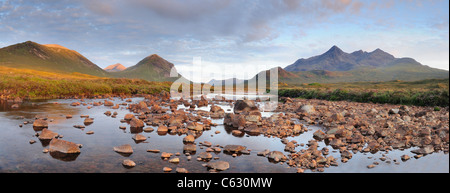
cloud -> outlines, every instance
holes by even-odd
[[[348,50],[358,50],[369,44],[382,48],[385,43],[381,40],[369,40],[354,42],[355,37],[359,37],[370,32],[379,33],[392,33],[393,40],[404,35],[396,31],[410,31],[414,32],[432,29],[430,36],[441,34],[448,43],[448,8],[444,8],[448,2],[430,2],[382,0],[378,1],[356,0],[183,0],[129,0],[125,1],[115,0],[82,0],[78,1],[58,0],[27,1],[23,0],[0,0],[0,42],[7,45],[30,40],[40,43],[56,43],[78,51],[102,67],[115,63],[133,65],[146,56],[156,53],[174,63],[189,63],[193,56],[201,56],[207,64],[216,65],[227,63],[241,65],[256,65],[262,61],[269,61],[274,65],[287,65],[300,57],[310,56],[314,51],[321,50],[335,44],[344,44],[353,45]],[[395,31],[391,29],[409,29]]]

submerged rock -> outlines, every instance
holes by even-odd
[[[230,166],[228,162],[224,161],[215,161],[217,162],[212,162],[207,164],[206,166],[209,168],[216,169],[214,170],[222,171],[227,170]]]

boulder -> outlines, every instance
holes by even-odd
[[[104,102],[104,106],[114,106],[114,103],[110,101],[106,100]]]
[[[302,105],[302,106],[298,108],[296,112],[302,113],[306,113],[310,114],[315,112],[316,111],[314,107],[315,106],[309,105]]]
[[[326,136],[326,135],[323,131],[319,129],[318,131],[317,129],[317,131],[313,133],[313,137],[318,140],[323,140]]]
[[[430,154],[434,152],[434,147],[431,145],[427,145],[429,146],[426,146],[422,148],[410,151],[413,153],[418,154]]]
[[[287,158],[282,152],[278,151],[273,151],[268,154],[268,159],[269,159],[276,162],[282,161],[286,161],[287,159]]]
[[[126,144],[119,146],[113,148],[114,151],[119,153],[128,154],[132,154],[133,152],[133,150],[131,146],[132,145]]]
[[[213,156],[211,156],[213,155],[207,152],[202,152],[197,156],[203,160],[208,160],[212,159]]]
[[[43,129],[38,138],[41,140],[50,140],[56,137],[57,135],[58,137],[58,133],[56,133],[47,129]]]
[[[135,134],[132,138],[136,141],[140,141],[139,142],[147,140],[147,137],[144,136],[139,134]]]
[[[52,139],[49,145],[49,151],[52,152],[57,152],[67,154],[75,154],[80,153],[80,151],[79,146],[75,143],[67,141],[61,140],[55,138],[53,139]]]
[[[40,119],[36,119],[33,124],[33,128],[48,128],[48,122],[46,120]]]
[[[143,128],[144,126],[144,122],[142,120],[134,118],[132,118],[130,122],[130,127],[135,128]]]
[[[237,100],[234,105],[234,109],[233,109],[235,114],[239,114],[245,112],[256,111],[260,111],[253,100]]]
[[[187,136],[183,138],[183,142],[188,143],[193,143],[195,141],[195,137],[192,135],[187,135]]]
[[[134,116],[133,114],[126,114],[124,118],[124,120],[130,120],[135,117]]]

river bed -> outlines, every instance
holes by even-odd
[[[193,173],[208,173],[207,167],[201,166],[207,162],[196,160],[198,154],[206,151],[206,147],[199,146],[199,142],[208,141],[215,145],[225,146],[231,144],[242,145],[251,150],[250,155],[239,155],[235,157],[224,153],[211,153],[217,160],[230,162],[230,169],[220,172],[227,173],[294,173],[298,171],[282,162],[275,163],[271,162],[265,157],[257,156],[257,153],[266,149],[288,153],[283,151],[285,146],[279,138],[261,136],[252,136],[246,135],[238,137],[231,134],[231,130],[223,125],[223,119],[212,119],[218,126],[212,127],[195,140],[197,144],[197,151],[189,161],[183,153],[183,139],[186,135],[159,135],[156,131],[157,127],[152,127],[156,130],[149,133],[137,131],[148,138],[145,142],[137,143],[131,138],[136,132],[130,130],[128,123],[119,122],[125,115],[131,112],[122,105],[119,109],[103,106],[94,106],[90,109],[82,105],[75,107],[69,105],[73,102],[80,102],[75,99],[56,99],[51,100],[27,101],[22,104],[16,109],[10,109],[11,104],[1,103],[0,108],[0,173],[51,173],[55,172],[86,173],[124,173],[128,172],[151,173],[163,173],[163,167],[171,167],[174,173],[177,167],[184,168]],[[363,153],[358,152],[346,163],[342,163],[338,152],[323,142],[319,142],[319,149],[326,147],[330,150],[330,155],[338,159],[339,166],[333,166],[324,169],[324,173],[422,173],[449,173],[449,155],[442,152],[435,153],[416,159],[410,149],[389,151],[391,152]],[[32,124],[23,124],[27,121],[33,121],[36,115],[46,115],[50,121],[48,129],[62,135],[62,139],[82,145],[80,155],[67,159],[62,159],[42,151],[49,145],[39,140],[35,135],[37,131],[33,129]],[[324,129],[318,125],[309,125],[308,131],[298,136],[287,138],[307,145],[309,140],[313,139],[312,134],[319,129]],[[173,153],[179,152],[180,161],[177,165],[161,159],[161,153],[151,153],[146,151],[150,149],[157,149],[162,152]],[[113,151],[113,147],[123,144],[130,144],[135,152],[127,157]],[[94,118],[94,123],[83,129],[74,128],[73,125],[83,125],[83,119],[79,115],[89,115],[90,118]],[[122,165],[123,159],[130,159],[137,163],[135,167],[127,168]],[[117,119],[104,115],[105,111],[118,112]],[[85,99],[84,103],[88,103],[104,101],[104,99]],[[410,160],[403,162],[400,157],[405,154],[411,156]],[[113,103],[123,103],[126,101],[119,98],[114,98]],[[144,98],[132,98],[132,103],[137,103]],[[232,108],[225,103],[220,106],[225,110]],[[297,151],[308,147],[305,145],[296,147]],[[271,112],[264,112],[262,116],[271,116]],[[375,164],[379,163],[373,168],[367,168],[368,165]],[[87,135],[86,131],[94,131],[93,135]],[[66,114],[73,115],[73,118],[67,119]],[[203,107],[199,109],[210,111],[208,107]],[[305,173],[318,172],[310,170],[305,170]],[[30,144],[29,140],[36,140],[35,144]],[[125,130],[120,129],[119,126],[126,126]],[[379,159],[385,157],[385,162]],[[179,105],[179,109],[185,107]]]

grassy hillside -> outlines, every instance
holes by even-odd
[[[174,65],[154,53],[153,55],[147,57],[142,60],[137,64],[122,71],[118,72],[112,72],[110,73],[112,77],[125,78],[136,78],[151,81],[174,81],[178,78],[171,78],[170,75],[171,69],[174,68]]]
[[[162,90],[169,91],[171,83],[169,82],[152,82],[143,80],[131,79],[106,78],[77,73],[59,73],[49,72],[27,69],[28,70],[5,67],[0,67],[0,99],[14,98],[17,97],[38,99],[36,98],[54,98],[80,96],[92,96],[106,94],[123,94],[127,95],[138,94],[152,94],[161,92]]]
[[[75,72],[96,76],[105,77],[109,74],[77,52],[58,45],[43,45],[29,41],[13,45],[0,49],[0,66],[24,69],[30,69],[42,71],[62,73]]]

